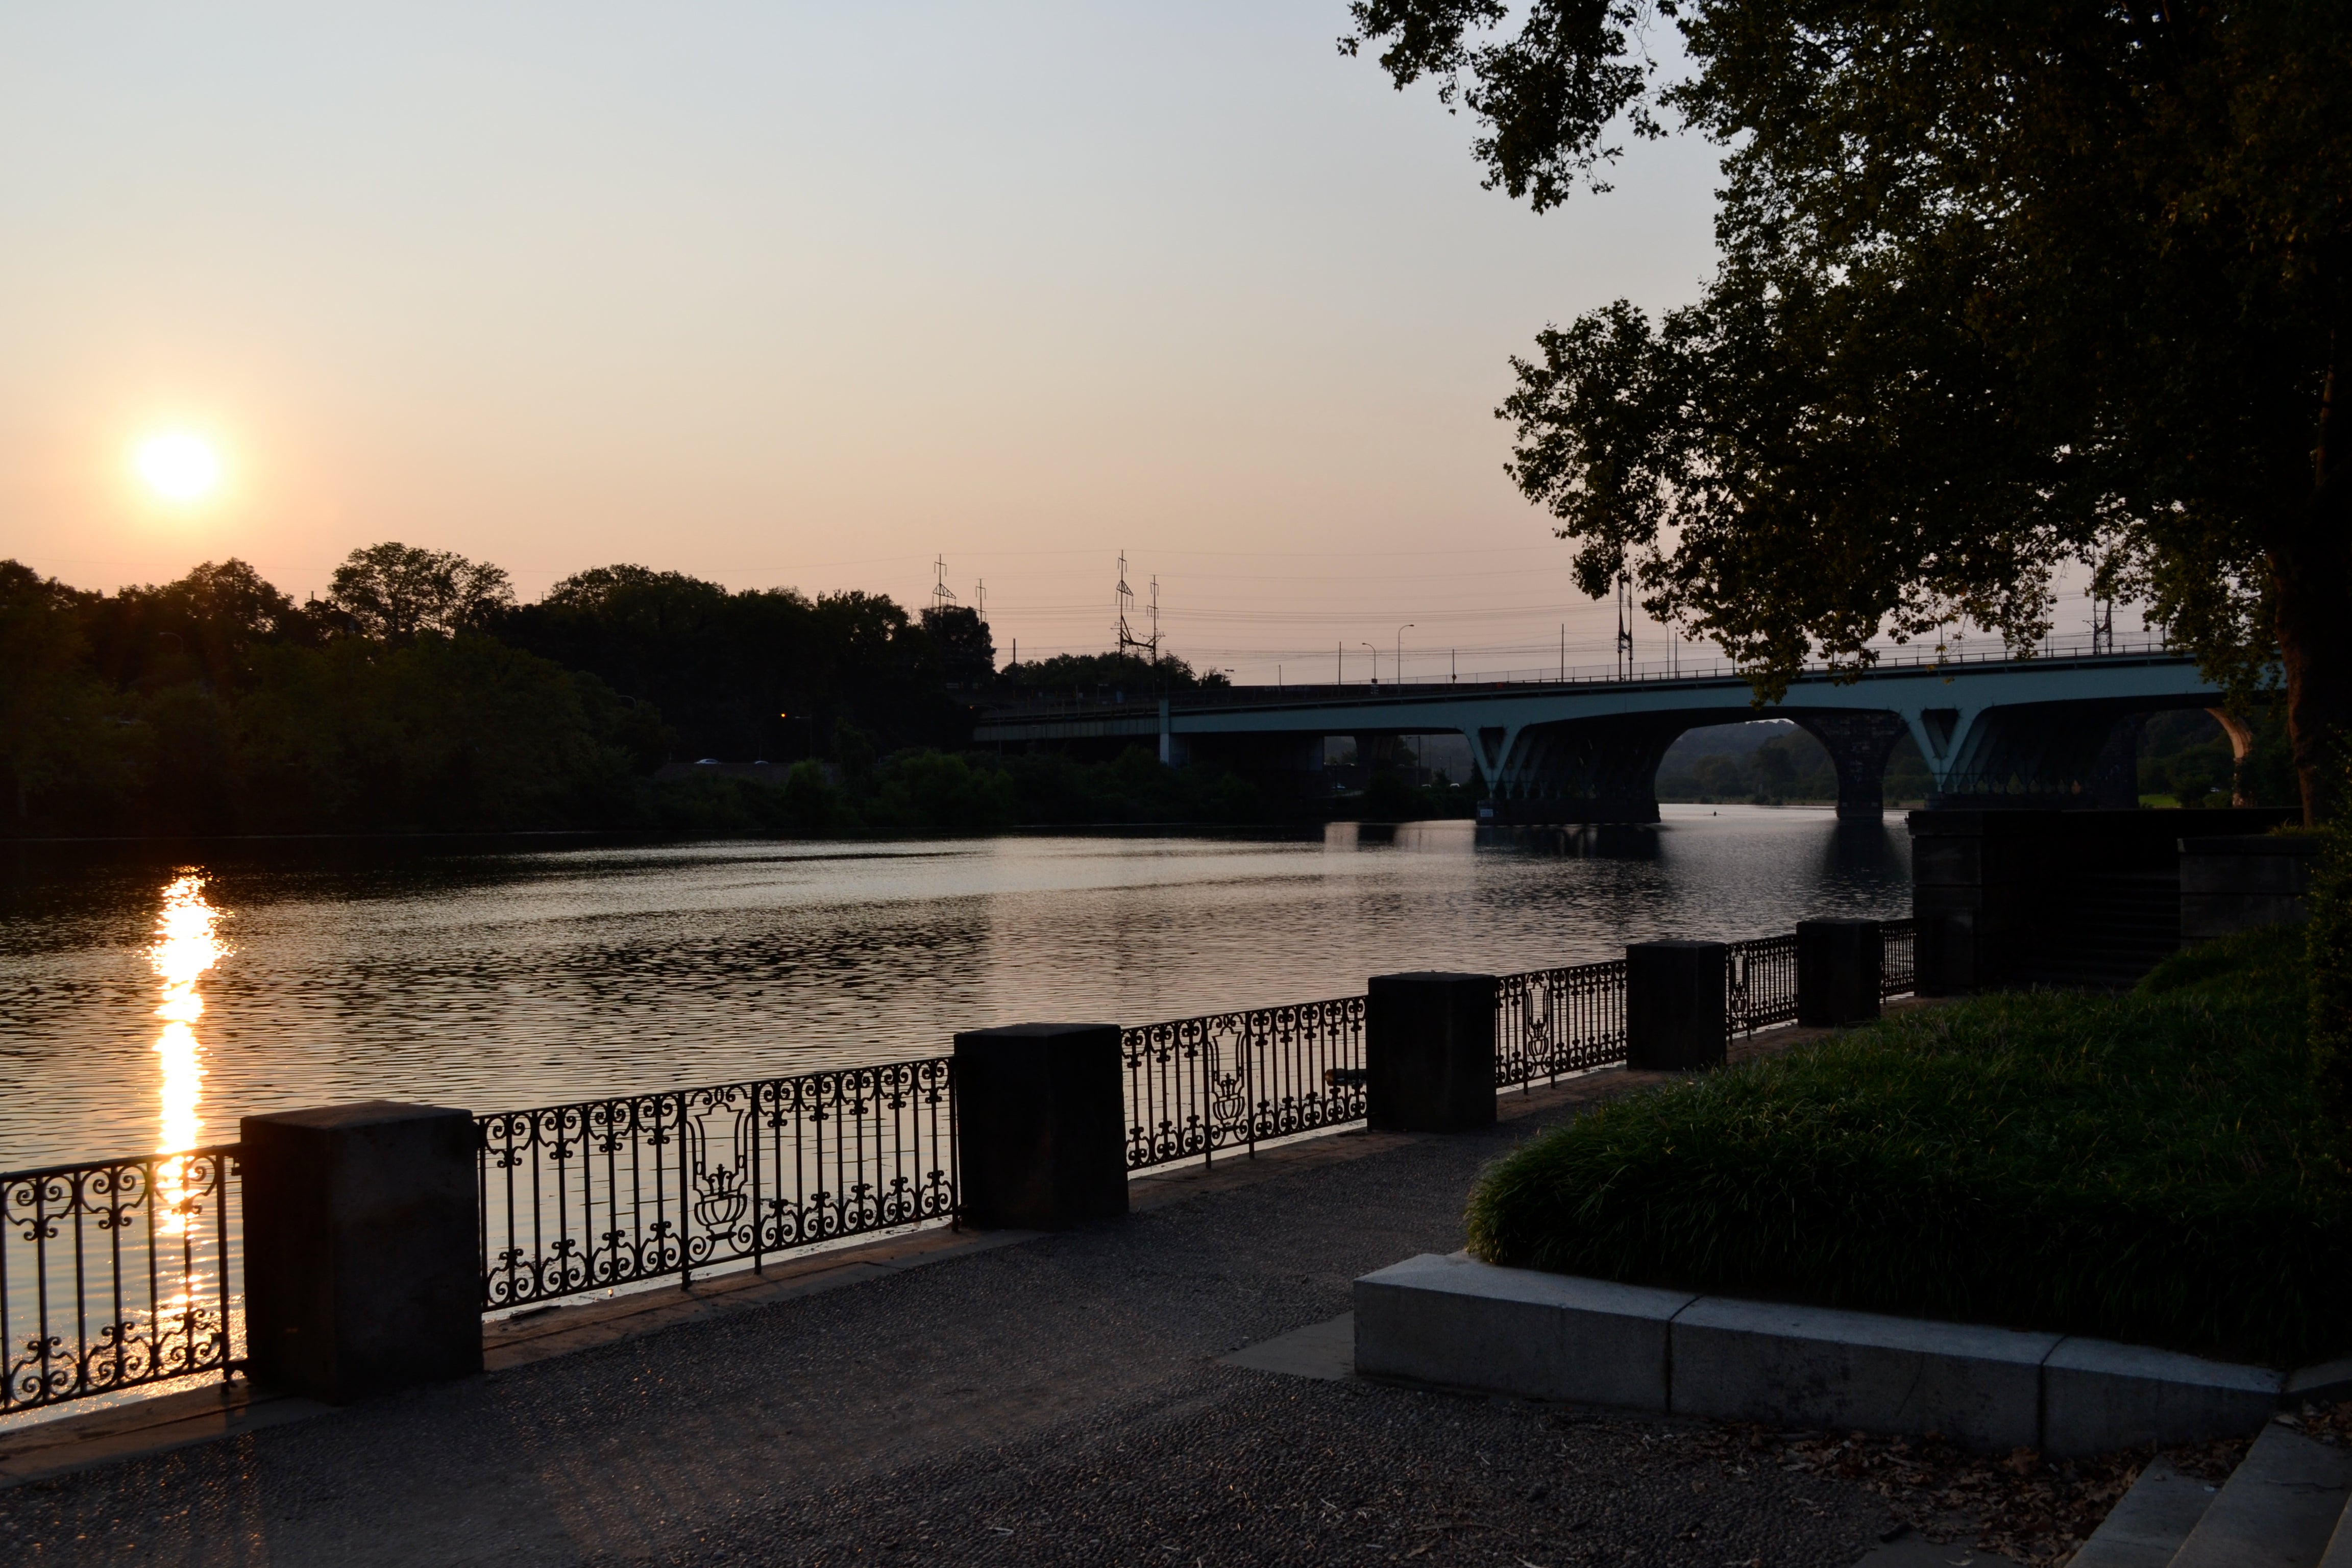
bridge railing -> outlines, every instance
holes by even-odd
[[[980,721],[1076,714],[1148,719],[1155,715],[1157,702],[1165,696],[1186,710],[1283,702],[1298,703],[1359,701],[1386,694],[1419,696],[1495,689],[1746,679],[1746,671],[1727,658],[1681,658],[1602,665],[1546,665],[1463,672],[1392,674],[1382,679],[1193,689],[1179,691],[1100,688],[1064,694],[1036,693],[983,711]],[[2021,656],[2002,647],[1916,653],[1883,649],[1869,670],[1920,669],[2058,659],[2139,658],[2176,652],[2160,632],[2108,637],[2082,635],[2050,638]],[[1806,667],[1800,677],[1841,673],[1826,665]]]

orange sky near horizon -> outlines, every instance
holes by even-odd
[[[1609,660],[1614,613],[1575,594],[1561,545],[1502,474],[1510,432],[1491,415],[1537,330],[1622,295],[1657,308],[1691,299],[1712,265],[1713,152],[1691,138],[1632,148],[1612,193],[1540,218],[1478,184],[1466,121],[1336,52],[1339,0],[1210,5],[573,5],[176,6],[152,1],[15,10],[0,26],[0,552],[84,587],[170,579],[202,559],[239,555],[300,598],[352,547],[391,538],[498,562],[528,598],[580,567],[628,560],[743,586],[862,587],[923,603],[940,554],[966,603],[982,580],[1000,651],[1095,651],[1109,642],[1115,560],[1123,548],[1139,594],[1158,575],[1170,647],[1244,679],[1327,679],[1343,645],[1355,679],[1404,649],[1408,675],[1549,666],[1565,623],[1570,664]],[[220,489],[197,503],[163,502],[133,473],[136,443],[167,428],[204,436],[222,455]]]

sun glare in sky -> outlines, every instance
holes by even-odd
[[[166,432],[150,436],[137,446],[133,464],[142,479],[157,497],[176,503],[191,503],[205,499],[218,488],[223,471],[219,456],[212,445],[201,437],[184,432]]]

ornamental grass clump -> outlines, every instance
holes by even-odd
[[[2287,1365],[2352,1349],[2352,1184],[2314,1088],[2300,933],[2269,929],[2179,955],[2128,995],[2003,993],[1911,1014],[1605,1106],[1528,1144],[1490,1169],[1473,1194],[1468,1217],[1471,1252],[1496,1264],[1814,1304],[2080,1333]]]

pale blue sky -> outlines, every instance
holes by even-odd
[[[1176,651],[1255,677],[1328,678],[1336,642],[1376,642],[1386,672],[1402,621],[1409,671],[1539,665],[1568,618],[1573,660],[1606,660],[1609,612],[1575,600],[1559,545],[1502,476],[1507,359],[1545,324],[1622,294],[1654,307],[1690,299],[1711,267],[1712,151],[1692,139],[1634,151],[1612,194],[1541,218],[1478,185],[1466,122],[1335,52],[1340,0],[1210,4],[184,5],[79,0],[0,14],[0,550],[85,586],[170,577],[202,557],[243,554],[299,596],[351,546],[391,536],[499,561],[529,595],[577,567],[626,559],[745,584],[872,587],[919,601],[940,552],[961,594],[984,577],[1001,648],[1097,648],[1108,639],[1113,557],[1124,546],[1139,590],[1157,573]],[[223,445],[233,482],[209,507],[176,514],[141,498],[125,476],[129,444],[167,424],[199,429]]]

